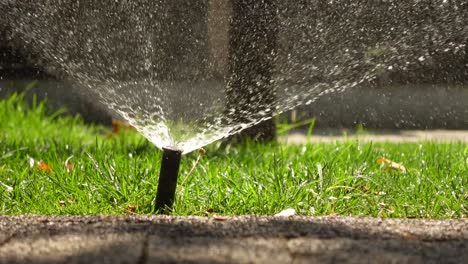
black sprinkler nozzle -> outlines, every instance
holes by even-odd
[[[182,153],[180,150],[167,148],[163,148],[163,155],[161,163],[159,182],[158,187],[156,199],[155,209],[158,214],[163,214],[170,213],[172,210],[175,198],[175,193],[177,184],[178,174]]]

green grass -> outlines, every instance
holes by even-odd
[[[301,215],[345,215],[391,217],[454,218],[467,217],[468,183],[468,144],[462,143],[437,144],[429,142],[395,144],[385,143],[373,144],[350,141],[341,143],[296,146],[277,144],[264,145],[249,143],[237,146],[221,146],[217,144],[210,146],[188,179],[184,179],[196,160],[196,152],[185,156],[182,161],[174,215],[203,215],[208,212],[225,215],[240,215],[247,214],[272,215],[286,208],[293,208]],[[130,211],[141,214],[150,214],[154,205],[161,152],[132,130],[107,138],[108,128],[84,125],[80,119],[47,114],[46,103],[35,103],[33,107],[26,106],[21,95],[14,95],[0,102],[0,214],[126,214]],[[384,157],[401,163],[408,169],[407,173],[384,170],[375,160]],[[31,160],[44,162],[52,166],[52,171],[48,172],[30,164]],[[67,160],[74,166],[69,172],[65,164]]]

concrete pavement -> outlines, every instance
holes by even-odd
[[[391,142],[395,143],[406,142],[414,142],[429,141],[441,143],[448,142],[459,142],[468,143],[468,130],[446,130],[442,129],[438,130],[374,130],[357,133],[355,131],[347,129],[318,129],[313,131],[313,135],[309,138],[307,136],[307,131],[298,129],[285,136],[280,136],[279,141],[283,143],[294,144],[317,143],[332,143],[336,141],[354,140],[358,140],[361,142]]]
[[[22,216],[0,216],[0,263],[172,263],[176,262],[193,263],[381,263],[462,263],[468,259],[468,220],[379,219],[373,218],[339,217],[268,217],[246,216],[224,218],[149,216],[44,216],[26,215]]]

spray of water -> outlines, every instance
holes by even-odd
[[[20,43],[37,54],[42,64],[52,73],[79,83],[84,93],[95,98],[127,120],[150,141],[160,148],[169,146],[187,153],[222,138],[229,136],[282,112],[303,104],[310,104],[322,95],[364,85],[425,66],[439,56],[448,56],[466,51],[467,21],[467,5],[462,1],[274,1],[270,0],[248,1],[210,0],[197,1],[175,0],[145,1],[80,1],[76,0],[46,1],[3,1],[0,5],[0,13],[5,15],[2,22],[7,25],[11,41]]]

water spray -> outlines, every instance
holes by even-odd
[[[178,175],[182,153],[182,151],[175,149],[167,148],[163,148],[163,154],[161,164],[160,172],[159,181],[156,199],[155,211],[160,214],[166,214],[171,212],[174,204]]]
[[[418,82],[429,82],[434,78],[464,82],[464,74],[428,76],[427,70],[436,70],[447,63],[447,67],[466,58],[466,8],[457,8],[467,0],[457,0],[450,4],[435,4],[431,1],[394,1],[385,5],[378,1],[365,1],[365,8],[352,1],[312,1],[299,5],[293,5],[288,1],[234,1],[230,5],[210,3],[230,1],[207,1],[188,1],[181,7],[179,1],[152,1],[150,5],[130,0],[124,9],[121,4],[110,5],[105,1],[80,1],[80,5],[67,5],[65,1],[5,1],[0,1],[0,28],[7,28],[6,38],[15,40],[7,44],[13,49],[29,49],[41,63],[51,75],[68,80],[64,85],[75,83],[85,101],[87,96],[95,97],[114,112],[122,116],[156,146],[171,146],[177,141],[177,147],[164,148],[155,209],[160,213],[169,213],[173,206],[181,156],[222,138],[226,138],[277,114],[314,101],[322,96],[363,85],[372,87],[388,81],[414,80]],[[430,41],[424,36],[438,36]],[[186,183],[192,169],[181,184]],[[312,109],[303,108],[306,114]]]

